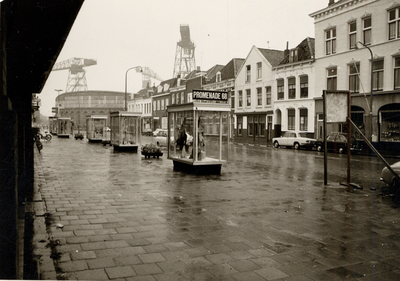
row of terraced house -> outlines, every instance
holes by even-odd
[[[274,50],[253,46],[245,58],[234,58],[225,65],[216,65],[206,71],[197,70],[184,77],[178,77],[163,81],[156,87],[143,89],[128,102],[130,111],[139,111],[143,113],[143,129],[167,128],[167,105],[191,102],[192,89],[227,91],[232,110],[232,137],[235,143],[266,145],[274,138],[289,130],[307,132],[316,139],[322,136],[323,111],[322,96],[323,90],[345,90],[351,92],[351,120],[368,136],[372,136],[372,143],[396,148],[400,141],[400,0],[329,0],[327,7],[308,15],[314,19],[315,29],[315,38],[306,38],[292,49],[287,46],[285,50]],[[340,123],[328,124],[327,131],[345,131],[347,127]]]

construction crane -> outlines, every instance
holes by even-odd
[[[86,91],[88,90],[87,85],[86,76],[86,72],[83,68],[88,66],[97,65],[97,61],[93,59],[76,58],[72,58],[67,60],[60,62],[54,65],[52,71],[69,70],[69,73],[67,82],[66,91],[64,92],[69,92]]]
[[[188,74],[192,71],[196,69],[195,56],[195,47],[194,43],[190,40],[190,30],[188,25],[184,25],[180,25],[181,40],[177,43],[175,59],[174,69],[173,74],[173,79],[179,76],[182,78]]]
[[[142,77],[142,88],[144,89],[148,87],[148,86],[151,87],[151,78],[161,81],[163,81],[163,79],[156,73],[148,67],[141,67]]]

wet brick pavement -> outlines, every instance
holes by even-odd
[[[37,250],[42,249],[39,261],[40,279],[117,280],[170,281],[187,280],[226,280],[247,281],[270,280],[400,280],[400,236],[399,209],[393,208],[389,198],[380,196],[380,189],[373,191],[368,187],[377,184],[376,174],[372,173],[373,183],[364,172],[356,173],[356,180],[364,181],[364,190],[351,190],[334,183],[324,187],[321,161],[314,152],[231,145],[229,164],[223,166],[221,176],[199,176],[173,171],[172,161],[167,159],[166,153],[159,159],[146,159],[139,153],[114,152],[111,147],[72,139],[54,139],[45,143],[41,153],[35,153],[35,172],[36,202],[41,204],[44,214],[38,215],[39,230],[34,239]],[[329,179],[333,182],[337,179],[333,176]],[[346,167],[339,167],[340,172]]]

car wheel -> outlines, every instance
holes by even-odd
[[[323,150],[323,149],[322,145],[318,145],[317,147],[317,151],[322,152]]]
[[[295,150],[299,150],[300,148],[300,147],[299,143],[295,143],[294,146],[294,147]]]
[[[339,147],[338,152],[340,153],[338,154],[343,154],[344,152],[344,148],[343,147]]]
[[[274,143],[274,147],[277,148],[279,148],[279,144],[276,140]]]

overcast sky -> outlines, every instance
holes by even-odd
[[[308,15],[328,6],[328,0],[161,0],[85,0],[62,50],[57,60],[59,62],[75,57],[93,59],[97,59],[97,65],[86,67],[86,74],[88,90],[104,90],[125,92],[125,73],[128,68],[136,66],[149,67],[165,80],[173,77],[176,43],[181,40],[180,24],[189,24],[191,39],[196,46],[195,53],[196,64],[203,70],[207,70],[216,64],[225,65],[233,58],[246,58],[252,46],[281,50],[286,49],[286,42],[289,42],[289,48],[295,47],[306,37],[314,37],[314,20]],[[51,108],[55,106],[56,89],[61,89],[65,92],[69,71],[52,71],[39,97],[42,99],[41,113],[51,117]],[[128,92],[136,92],[141,89],[141,75],[133,70],[128,73]],[[155,80],[156,86],[160,82]]]

